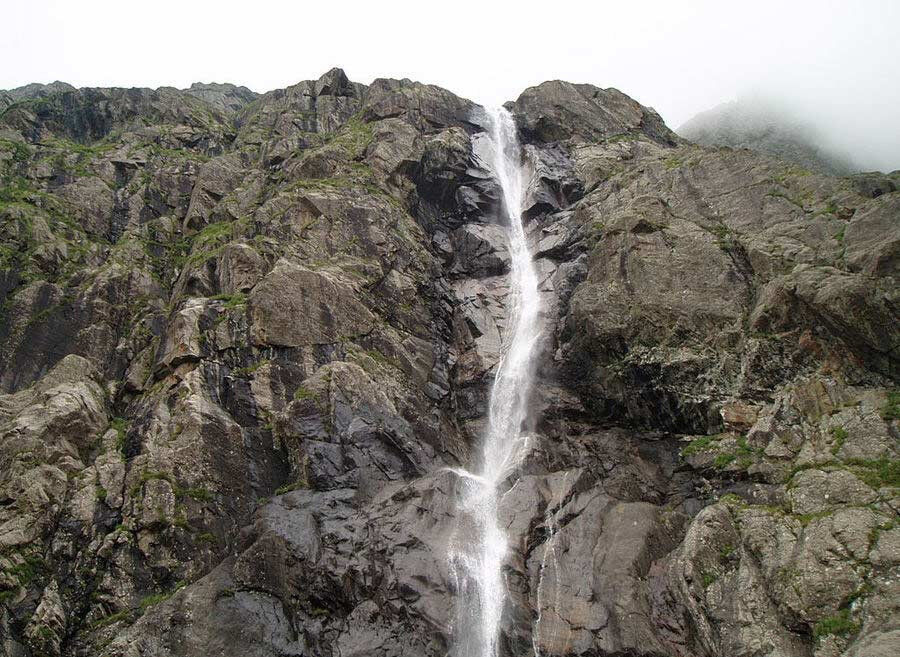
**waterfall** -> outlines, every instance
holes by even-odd
[[[503,109],[489,111],[490,127],[490,155],[488,164],[502,191],[501,218],[507,229],[510,264],[510,291],[507,303],[508,321],[502,350],[490,396],[487,427],[483,439],[480,462],[474,472],[461,471],[462,492],[460,502],[460,516],[467,525],[463,540],[456,536],[450,550],[451,569],[456,579],[458,593],[453,655],[457,657],[497,657],[501,622],[507,595],[503,572],[507,551],[507,538],[498,516],[501,487],[514,472],[527,452],[529,440],[522,427],[528,418],[535,350],[539,335],[539,300],[537,274],[527,244],[522,218],[527,183],[515,124],[509,112]]]

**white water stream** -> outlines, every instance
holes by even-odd
[[[507,304],[508,322],[501,356],[490,396],[487,427],[478,469],[472,472],[460,471],[464,487],[460,503],[460,514],[468,525],[464,540],[455,539],[450,551],[450,562],[458,590],[453,654],[457,657],[497,657],[501,622],[507,595],[503,572],[507,551],[507,536],[499,523],[498,509],[503,491],[501,487],[515,471],[528,451],[528,437],[522,429],[529,414],[529,402],[533,379],[533,362],[539,335],[539,304],[538,281],[521,220],[527,183],[517,131],[512,116],[504,108],[490,111],[490,155],[488,164],[502,191],[501,221],[507,226],[510,258],[510,292]]]

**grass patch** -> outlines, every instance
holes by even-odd
[[[831,448],[831,454],[836,455],[845,442],[848,436],[848,432],[842,427],[832,427],[831,432],[834,441]]]
[[[284,485],[276,490],[274,494],[279,495],[300,489],[309,489],[311,488],[309,480],[309,457],[308,455],[304,457],[302,464],[302,470],[297,480]]]
[[[41,573],[46,569],[46,565],[43,559],[38,556],[25,556],[23,562],[9,568],[5,571],[7,575],[15,578],[20,586],[25,587]]]
[[[799,200],[786,194],[783,192],[776,190],[777,191],[772,191],[766,194],[768,197],[777,198],[781,198],[802,210],[806,211],[805,210],[803,203]]]
[[[138,482],[134,484],[130,490],[132,497],[136,496],[146,482],[153,480],[163,480],[169,483],[176,499],[180,499],[189,498],[195,501],[202,502],[214,502],[216,498],[215,493],[204,487],[196,487],[182,488],[176,483],[171,474],[160,471],[146,471],[141,474]],[[174,523],[178,526],[187,527],[187,521],[182,517],[178,517]]]
[[[115,417],[110,422],[109,427],[115,430],[117,435],[116,438],[116,448],[120,453],[124,453],[129,425],[128,421],[124,418],[120,417]]]
[[[900,459],[894,459],[884,457],[874,460],[851,459],[847,461],[848,469],[869,486],[876,489],[884,487],[900,488]]]
[[[813,629],[813,635],[815,639],[820,639],[827,636],[834,635],[849,635],[858,632],[860,625],[851,618],[849,609],[842,609],[836,614],[822,619],[817,622]]]
[[[900,390],[895,390],[888,393],[888,398],[886,404],[881,409],[881,416],[884,420],[889,421],[900,419]]]
[[[145,483],[152,480],[162,480],[166,481],[171,485],[173,489],[177,491],[177,487],[174,482],[170,474],[162,471],[146,471],[141,473],[138,481],[131,487],[130,492],[132,498],[138,494]]]
[[[134,610],[130,609],[126,609],[110,615],[96,621],[90,626],[94,629],[105,627],[124,621],[130,623],[134,622],[136,620],[137,616]]]
[[[728,226],[721,224],[717,224],[708,230],[719,240],[724,240],[728,239],[731,232]]]
[[[151,156],[157,158],[165,160],[191,160],[200,163],[209,161],[210,157],[206,154],[194,151],[187,148],[174,149],[162,146],[155,143],[145,144]]]
[[[178,506],[176,509],[176,515],[174,519],[168,520],[169,524],[189,532],[193,531],[184,513],[183,507]]]
[[[790,472],[787,479],[789,488],[793,487],[791,481],[797,473],[811,469],[818,469],[828,473],[837,470],[845,470],[850,472],[869,486],[875,489],[885,487],[900,488],[900,459],[882,457],[874,460],[856,459],[848,459],[842,463],[835,461],[824,463],[811,463],[795,466]]]
[[[315,393],[304,386],[299,386],[293,394],[293,400],[298,401],[302,400],[315,399]]]
[[[247,301],[247,295],[242,293],[237,293],[233,294],[221,294],[211,297],[212,301],[224,301],[224,309],[229,310],[246,305]]]
[[[155,594],[142,598],[138,606],[138,609],[143,612],[149,608],[166,600],[172,597],[176,592],[185,587],[187,583],[183,581],[179,581],[171,591],[165,593]]]
[[[367,147],[370,145],[374,138],[374,132],[371,124],[365,122],[358,116],[353,116],[341,127],[338,133],[334,138],[331,143],[338,146],[347,151],[350,156],[355,159],[363,156]]]
[[[834,460],[827,463],[806,463],[793,466],[785,480],[789,482],[799,473],[807,470],[816,469],[822,470],[825,472],[829,472],[832,467],[839,465]]]
[[[162,593],[164,594],[159,594],[148,596],[142,599],[139,604],[139,608],[143,611],[150,607],[162,602],[171,597],[171,593]]]
[[[173,261],[176,266],[193,267],[200,266],[210,259],[219,256],[227,244],[238,235],[248,224],[247,218],[208,224],[198,232],[178,243]]]
[[[236,368],[233,372],[236,376],[245,377],[249,376],[262,367],[270,363],[272,361],[268,359],[262,359],[246,367]]]
[[[280,487],[275,491],[275,495],[281,495],[295,490],[304,489],[308,488],[308,485],[304,482],[299,481],[297,482],[293,482]]]
[[[233,222],[216,222],[207,225],[194,236],[192,241],[196,244],[204,244],[217,242],[224,237],[230,237],[233,231]]]
[[[288,191],[301,190],[320,191],[341,190],[348,190],[363,185],[358,181],[352,178],[344,176],[333,176],[328,178],[314,179],[316,178],[299,179],[293,182],[288,189]],[[309,226],[303,226],[302,231]]]
[[[137,606],[126,609],[98,620],[90,626],[94,629],[104,627],[120,622],[125,622],[132,623],[136,620],[151,607],[164,601],[170,598],[179,590],[188,584],[180,580],[170,592],[149,595],[141,599]]]
[[[113,150],[117,144],[101,140],[91,144],[84,144],[64,138],[56,137],[40,145],[49,146],[66,151],[76,153],[80,155],[95,156]]]
[[[629,133],[621,133],[609,137],[604,140],[604,143],[609,144],[627,142],[637,141],[641,139],[641,135],[637,134]]]
[[[737,440],[738,447],[736,451],[736,456],[741,457],[751,457],[761,453],[762,450],[758,450],[751,447],[744,436],[740,436]]]
[[[806,527],[811,521],[827,517],[835,512],[832,510],[826,510],[808,514],[798,514],[796,515],[792,514],[800,523],[802,527]]]
[[[758,456],[762,454],[762,450],[751,447],[744,436],[738,436],[736,440],[737,445],[735,449],[718,453],[712,464],[716,469],[724,469],[736,461],[738,466],[743,469],[750,467],[755,461]],[[723,437],[719,436],[703,436],[694,440],[686,447],[681,450],[681,455],[684,457],[704,452],[720,451],[721,447],[717,444]]]
[[[30,158],[31,154],[31,150],[26,143],[12,140],[0,139],[0,151],[6,152],[10,154],[10,158],[13,163],[20,163],[27,162]]]
[[[727,505],[741,506],[742,507],[747,506],[747,504],[742,498],[737,495],[733,493],[728,493],[721,496],[718,501]]]
[[[215,499],[215,495],[207,489],[202,487],[192,487],[194,488],[180,489],[181,496],[185,496],[199,502],[213,502]]]
[[[694,454],[715,449],[714,443],[719,439],[714,436],[703,436],[690,442],[690,444],[685,447],[680,451],[683,456],[688,456]]]
[[[773,179],[780,184],[785,185],[794,178],[805,177],[811,175],[811,171],[799,166],[789,166],[784,168],[780,174],[775,175]]]
[[[713,466],[718,469],[724,469],[729,465],[736,459],[736,455],[731,453],[724,453],[717,455],[713,463]]]

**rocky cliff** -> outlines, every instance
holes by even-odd
[[[447,568],[447,543],[455,528],[456,464],[466,463],[480,436],[487,394],[504,330],[508,257],[494,214],[498,191],[479,160],[480,107],[439,88],[399,79],[355,85],[337,68],[320,78],[260,96],[232,85],[195,85],[190,90],[27,88],[3,95],[0,134],[0,656],[445,656],[450,644],[454,581]],[[501,509],[513,549],[506,573],[511,599],[503,633],[505,655],[890,657],[900,641],[900,467],[898,437],[900,196],[891,177],[831,178],[759,153],[693,145],[671,132],[656,113],[615,90],[548,81],[511,102],[534,174],[527,224],[544,300],[544,337],[535,405],[534,449]]]

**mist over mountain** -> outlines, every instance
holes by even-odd
[[[699,114],[685,123],[677,129],[678,134],[693,142],[709,146],[728,146],[734,148],[747,148],[771,154],[810,169],[837,175],[844,175],[861,170],[861,166],[829,146],[825,135],[811,123],[800,118],[773,100],[760,98],[747,98],[723,104]]]
[[[861,144],[852,142],[852,135],[845,134],[840,123],[831,122],[819,111],[804,112],[799,106],[783,99],[779,100],[772,96],[759,94],[747,96],[720,105],[696,115],[677,129],[678,134],[696,143],[711,146],[727,146],[735,148],[747,148],[774,155],[807,168],[836,175],[844,175],[866,171],[892,171],[900,161],[900,155],[894,134],[887,134],[880,144],[870,137]]]
[[[358,84],[336,67],[315,78],[260,94],[225,82],[152,89],[30,85],[0,94],[0,657],[470,657],[587,657],[895,657],[900,628],[900,175],[835,175],[866,165],[866,155],[832,149],[799,115],[737,102],[696,117],[676,135],[657,112],[618,90],[554,80],[528,87],[496,113],[439,86],[389,77]],[[478,578],[481,553],[495,565],[476,591],[460,576],[459,559]],[[506,405],[492,402],[512,342],[519,361],[502,389]],[[498,466],[479,470],[488,434]]]

